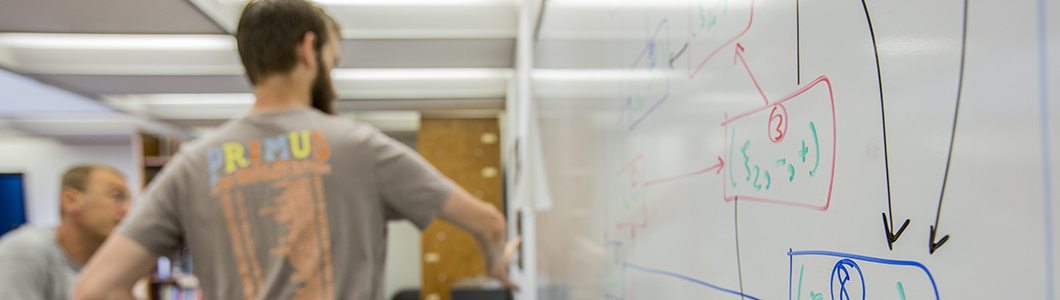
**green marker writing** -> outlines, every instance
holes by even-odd
[[[798,152],[799,157],[801,158],[802,162],[805,162],[805,159],[808,152],[808,148],[806,146],[805,141],[804,139],[801,143],[801,147],[799,151]]]
[[[790,175],[789,176],[789,182],[793,181],[794,175],[795,175],[795,171],[793,165],[788,165],[788,170]]]
[[[750,145],[750,140],[747,140],[744,145],[741,149],[741,152],[744,157],[745,161],[745,166],[747,173],[746,181],[750,181],[751,179],[751,170],[749,164],[749,157],[746,153]]]
[[[732,136],[733,134],[732,140],[730,143],[729,158],[730,163],[732,160],[733,150],[735,138],[735,127],[733,130]],[[731,164],[729,164],[729,177],[732,183],[732,187],[736,187],[736,183],[733,176],[732,172],[732,168],[733,169]]]
[[[758,179],[761,172],[760,173],[760,169],[758,165],[756,165],[755,167],[754,165],[755,174],[755,178],[753,184],[754,187],[756,191],[761,190],[762,186],[762,185],[758,183]]]
[[[813,122],[810,122],[809,125],[811,130],[813,134],[816,152],[816,158],[815,165],[814,169],[809,172],[809,176],[814,176],[816,172],[819,165],[820,153],[820,151],[818,139],[816,130]]]
[[[770,175],[768,171],[764,171],[767,182],[765,187],[766,189],[767,191],[771,185],[771,179]]]

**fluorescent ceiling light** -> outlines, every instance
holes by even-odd
[[[688,7],[694,3],[687,0],[652,0],[648,1],[642,0],[551,0],[546,5],[552,7],[584,7],[589,8],[593,7],[600,8],[625,7],[631,8],[640,7],[638,8],[657,7]],[[733,3],[728,3],[728,1],[723,4],[718,1],[706,1],[705,5],[733,5]]]
[[[117,102],[131,103],[132,102],[153,105],[248,105],[253,104],[255,99],[253,94],[247,93],[229,93],[225,94],[140,94],[116,96],[109,97],[110,100]]]
[[[504,5],[517,5],[516,1],[512,0],[311,0],[319,5],[330,6],[481,6]],[[222,5],[240,6],[244,6],[250,1],[244,0],[214,0]]]
[[[574,81],[585,80],[608,81],[665,79],[668,72],[660,71],[654,71],[643,69],[534,69],[531,75],[534,80],[553,81]]]
[[[227,35],[130,35],[108,34],[38,34],[16,33],[2,33],[0,37],[0,46],[30,49],[70,49],[93,50],[174,50],[187,51],[202,50],[206,51],[221,50],[236,50],[236,43],[234,37]]]
[[[359,121],[371,124],[383,131],[417,131],[419,128],[421,115],[419,111],[410,110],[406,111],[377,111],[351,112],[340,115],[354,121]]]
[[[491,6],[506,5],[515,6],[517,3],[513,0],[312,0],[320,5],[331,6]]]
[[[333,81],[359,81],[382,80],[457,80],[490,79],[506,79],[510,77],[512,73],[511,69],[499,68],[425,68],[421,69],[411,68],[377,69],[334,69],[331,74]]]
[[[248,0],[214,0],[214,2],[216,2],[220,4],[227,5],[236,6],[236,5],[240,6],[244,6],[250,1]]]

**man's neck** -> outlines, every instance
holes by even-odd
[[[56,229],[56,235],[58,243],[70,259],[83,266],[99,248],[103,244],[104,239],[90,237],[81,230],[68,221],[63,221]]]
[[[252,114],[272,112],[311,106],[310,88],[308,84],[299,84],[289,77],[275,76],[271,76],[266,78],[254,87],[255,102],[251,111]]]

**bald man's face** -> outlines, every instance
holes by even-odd
[[[114,229],[127,213],[130,207],[130,195],[125,179],[118,174],[105,169],[96,169],[91,172],[89,179],[83,192],[70,188],[64,191],[64,203],[66,211],[84,232],[94,238],[104,239],[112,233]]]

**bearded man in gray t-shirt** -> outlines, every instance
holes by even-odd
[[[508,260],[519,239],[507,243],[504,216],[495,208],[473,196],[439,173],[416,153],[372,127],[330,115],[334,94],[329,75],[340,54],[339,26],[319,8],[303,0],[262,0],[249,3],[243,12],[236,34],[239,51],[257,99],[249,116],[226,123],[214,135],[202,138],[183,148],[148,188],[143,202],[86,266],[75,292],[75,299],[131,299],[129,292],[136,279],[148,273],[157,257],[187,247],[195,261],[197,274],[207,299],[331,299],[384,300],[383,285],[387,219],[407,218],[422,229],[436,217],[461,227],[476,237],[491,275],[514,287],[507,277]]]

